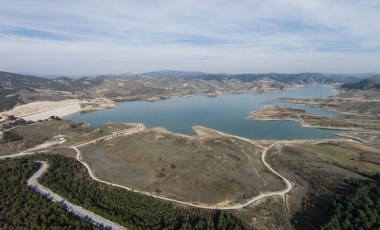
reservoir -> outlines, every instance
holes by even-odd
[[[162,127],[174,132],[192,135],[196,134],[192,131],[192,126],[199,125],[218,130],[227,133],[257,140],[284,140],[307,139],[326,139],[337,138],[336,134],[343,131],[309,128],[303,128],[297,121],[256,121],[246,119],[252,112],[266,105],[284,105],[294,108],[304,109],[312,113],[320,115],[332,115],[337,113],[324,110],[317,109],[302,105],[297,105],[273,101],[273,99],[282,97],[305,98],[320,98],[335,95],[337,92],[331,87],[320,85],[298,87],[291,89],[268,93],[250,93],[236,94],[224,93],[217,97],[209,97],[198,94],[194,95],[190,98],[175,97],[165,100],[153,102],[141,101],[119,102],[115,108],[111,109],[106,109],[88,113],[80,113],[71,115],[65,118],[70,120],[90,123],[92,126],[96,126],[111,122],[143,123],[147,128]]]

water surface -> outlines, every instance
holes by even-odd
[[[342,131],[308,128],[304,128],[294,121],[255,121],[246,119],[251,113],[265,105],[286,105],[290,107],[304,109],[312,113],[322,115],[330,115],[337,114],[334,112],[318,109],[302,105],[296,105],[280,102],[274,102],[273,99],[281,97],[308,98],[314,98],[331,96],[336,94],[336,91],[330,87],[317,85],[319,86],[305,86],[273,93],[255,93],[233,94],[224,94],[213,98],[197,94],[190,98],[174,97],[166,100],[154,102],[141,101],[123,102],[117,103],[116,107],[112,109],[106,109],[88,113],[75,114],[65,118],[76,121],[87,122],[94,126],[101,125],[110,122],[131,122],[144,123],[148,128],[157,127],[164,127],[170,131],[192,135],[194,134],[191,127],[195,125],[200,125],[228,133],[254,139],[290,140],[299,139],[313,139],[336,138],[335,134]]]

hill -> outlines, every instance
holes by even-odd
[[[361,90],[376,89],[380,89],[380,77],[372,77],[374,78],[370,78],[358,81],[358,82],[343,84],[342,87],[343,89],[350,90]]]
[[[276,73],[262,74],[257,74],[248,73],[244,74],[231,75],[221,74],[211,74],[199,76],[196,77],[205,80],[215,80],[219,81],[235,79],[244,82],[253,82],[265,79],[269,79],[285,84],[325,84],[353,82],[356,78],[350,75],[345,76],[335,75],[331,75],[319,73],[310,73],[288,74],[280,74]]]
[[[67,86],[46,78],[32,76],[6,72],[0,72],[0,87],[3,88],[9,88],[13,89],[28,88],[42,89],[47,88],[57,90],[69,90],[71,89]]]
[[[92,78],[88,77],[84,77],[79,79],[73,79],[65,77],[60,77],[55,79],[51,79],[27,75],[5,72],[0,71],[0,111],[7,110],[17,105],[40,100],[58,100],[69,99],[79,97],[73,93],[88,95],[88,93],[83,90],[91,89],[104,83],[104,77],[96,77]]]
[[[71,92],[88,88],[98,85],[103,82],[103,78],[93,78],[85,77],[78,79],[73,79],[65,77],[61,77],[54,79],[50,79],[46,78],[20,74],[5,72],[0,71],[0,88],[6,88],[17,89],[24,88],[43,89],[47,89],[59,91],[67,91]]]
[[[66,77],[60,77],[52,79],[27,75],[5,72],[0,72],[0,111],[7,110],[17,105],[37,101],[55,101],[67,99],[73,99],[106,98],[119,101],[124,100],[156,100],[178,96],[188,96],[195,93],[199,93],[211,96],[216,96],[223,92],[233,93],[254,92],[268,92],[282,90],[296,85],[319,84],[349,84],[357,81],[358,77],[349,75],[333,75],[318,73],[280,74],[276,73],[262,74],[253,74],[249,73],[243,74],[212,74],[201,72],[190,72],[167,70],[158,71],[135,75],[130,74],[114,75],[102,75],[91,77],[83,77],[78,79],[74,79]]]
[[[183,71],[165,70],[159,70],[161,71],[146,72],[148,73],[138,74],[141,76],[160,77],[191,77],[207,75],[208,74],[203,72],[187,71]]]

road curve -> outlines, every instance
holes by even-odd
[[[285,178],[273,169],[270,166],[265,160],[265,156],[267,152],[270,148],[274,146],[273,144],[266,148],[262,147],[264,150],[261,158],[265,166],[267,166],[269,169],[271,171],[281,178],[285,182],[286,186],[285,190],[270,192],[266,192],[256,196],[248,200],[243,203],[239,203],[234,205],[226,206],[221,206],[201,204],[197,204],[178,200],[160,196],[150,193],[143,191],[138,190],[125,186],[113,183],[99,179],[94,173],[88,163],[84,161],[82,157],[81,152],[76,146],[70,147],[77,152],[76,159],[86,167],[89,174],[92,179],[99,182],[116,187],[122,188],[127,190],[149,196],[159,199],[179,204],[193,207],[197,208],[218,210],[227,210],[240,209],[250,205],[255,202],[261,199],[268,197],[274,196],[278,196],[282,197],[285,203],[285,194],[289,192],[292,188],[292,184]]]
[[[21,157],[23,156],[30,155],[34,154],[39,151],[42,152],[44,151],[42,150],[52,146],[60,144],[61,144],[66,141],[64,140],[57,141],[59,140],[55,141],[52,141],[43,143],[39,145],[28,149],[22,152],[17,153],[15,154],[0,156],[0,160],[6,159],[9,158]]]
[[[263,149],[261,159],[264,165],[272,172],[276,175],[280,177],[286,184],[286,188],[280,191],[268,192],[261,193],[258,195],[244,202],[228,206],[219,206],[215,205],[199,204],[177,200],[165,197],[160,196],[150,193],[143,191],[141,191],[125,186],[108,182],[100,179],[96,176],[91,168],[88,163],[83,160],[80,150],[78,148],[101,140],[113,138],[120,136],[125,136],[134,134],[141,131],[145,130],[145,126],[142,124],[136,124],[135,127],[122,132],[120,132],[106,136],[73,146],[69,147],[77,152],[76,159],[85,166],[91,178],[96,181],[109,185],[121,188],[138,193],[153,197],[159,199],[183,205],[197,208],[208,209],[216,209],[225,210],[240,209],[250,205],[255,202],[261,199],[268,197],[274,196],[278,196],[282,197],[285,203],[285,196],[293,187],[290,181],[277,172],[265,161],[265,157],[268,150],[274,146],[273,144],[266,148],[254,142],[250,139],[228,134],[219,131],[213,130],[216,133],[218,133],[224,136],[235,138],[249,143],[257,146]],[[1,156],[0,159],[10,158],[22,156],[36,153],[34,152],[30,152],[31,149],[26,152],[10,155],[5,156]],[[58,142],[53,144],[59,144]]]
[[[43,195],[51,200],[51,201],[60,203],[60,205],[68,211],[79,217],[84,220],[88,221],[102,229],[113,229],[118,230],[127,229],[115,223],[96,214],[92,212],[74,204],[68,201],[64,198],[39,183],[38,180],[41,176],[49,167],[47,163],[43,161],[40,161],[41,165],[40,169],[34,174],[29,178],[27,183],[29,187],[30,187],[35,191]]]
[[[267,168],[273,173],[279,177],[285,182],[286,186],[286,187],[284,190],[276,192],[276,195],[282,196],[284,203],[286,203],[286,199],[285,195],[292,190],[293,186],[291,182],[276,171],[266,162],[265,157],[268,150],[276,144],[272,144],[264,150],[261,157],[262,161]]]

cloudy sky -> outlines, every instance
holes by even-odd
[[[12,0],[2,0],[0,6],[0,69],[5,71],[71,75],[117,73],[131,72],[136,73],[165,69],[236,73],[249,72],[257,73],[272,72],[292,73],[297,72],[320,72],[339,73],[380,72],[380,1],[370,0],[206,0],[151,0],[89,1],[69,0],[65,1],[31,0],[16,1]]]

